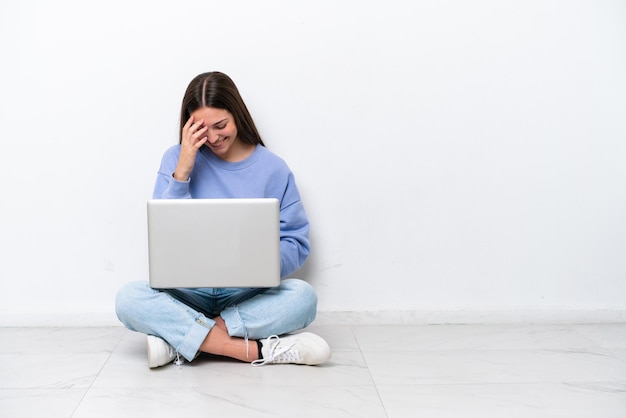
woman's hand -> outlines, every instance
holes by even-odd
[[[201,146],[205,144],[208,139],[206,134],[208,127],[204,126],[204,120],[202,119],[195,121],[192,115],[183,127],[182,132],[181,150],[177,166],[173,175],[176,180],[183,181],[187,181],[194,166],[197,153]]]

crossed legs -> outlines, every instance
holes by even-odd
[[[177,352],[191,362],[199,351],[229,357],[250,363],[258,359],[258,340],[275,335],[283,335],[307,327],[315,318],[317,298],[311,286],[299,279],[284,279],[279,287],[252,293],[248,299],[242,300],[239,296],[246,291],[240,292],[236,289],[185,289],[168,292],[150,288],[146,282],[132,282],[120,289],[116,298],[116,311],[119,319],[129,329],[162,338]],[[215,316],[212,320],[205,315]]]

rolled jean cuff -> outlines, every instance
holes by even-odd
[[[247,331],[236,307],[232,307],[222,311],[221,316],[225,323],[228,331],[229,336],[234,337],[244,338],[248,339],[248,331]]]
[[[176,350],[180,354],[188,361],[191,362],[197,355],[201,345],[212,328],[216,323],[212,320],[207,318],[201,314],[200,315],[193,324],[180,345]]]

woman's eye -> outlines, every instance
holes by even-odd
[[[225,128],[226,127],[225,123],[224,125],[216,126],[215,128],[220,130]]]

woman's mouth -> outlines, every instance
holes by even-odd
[[[226,142],[227,138],[223,138],[213,143],[209,143],[209,145],[213,148],[219,148]]]

